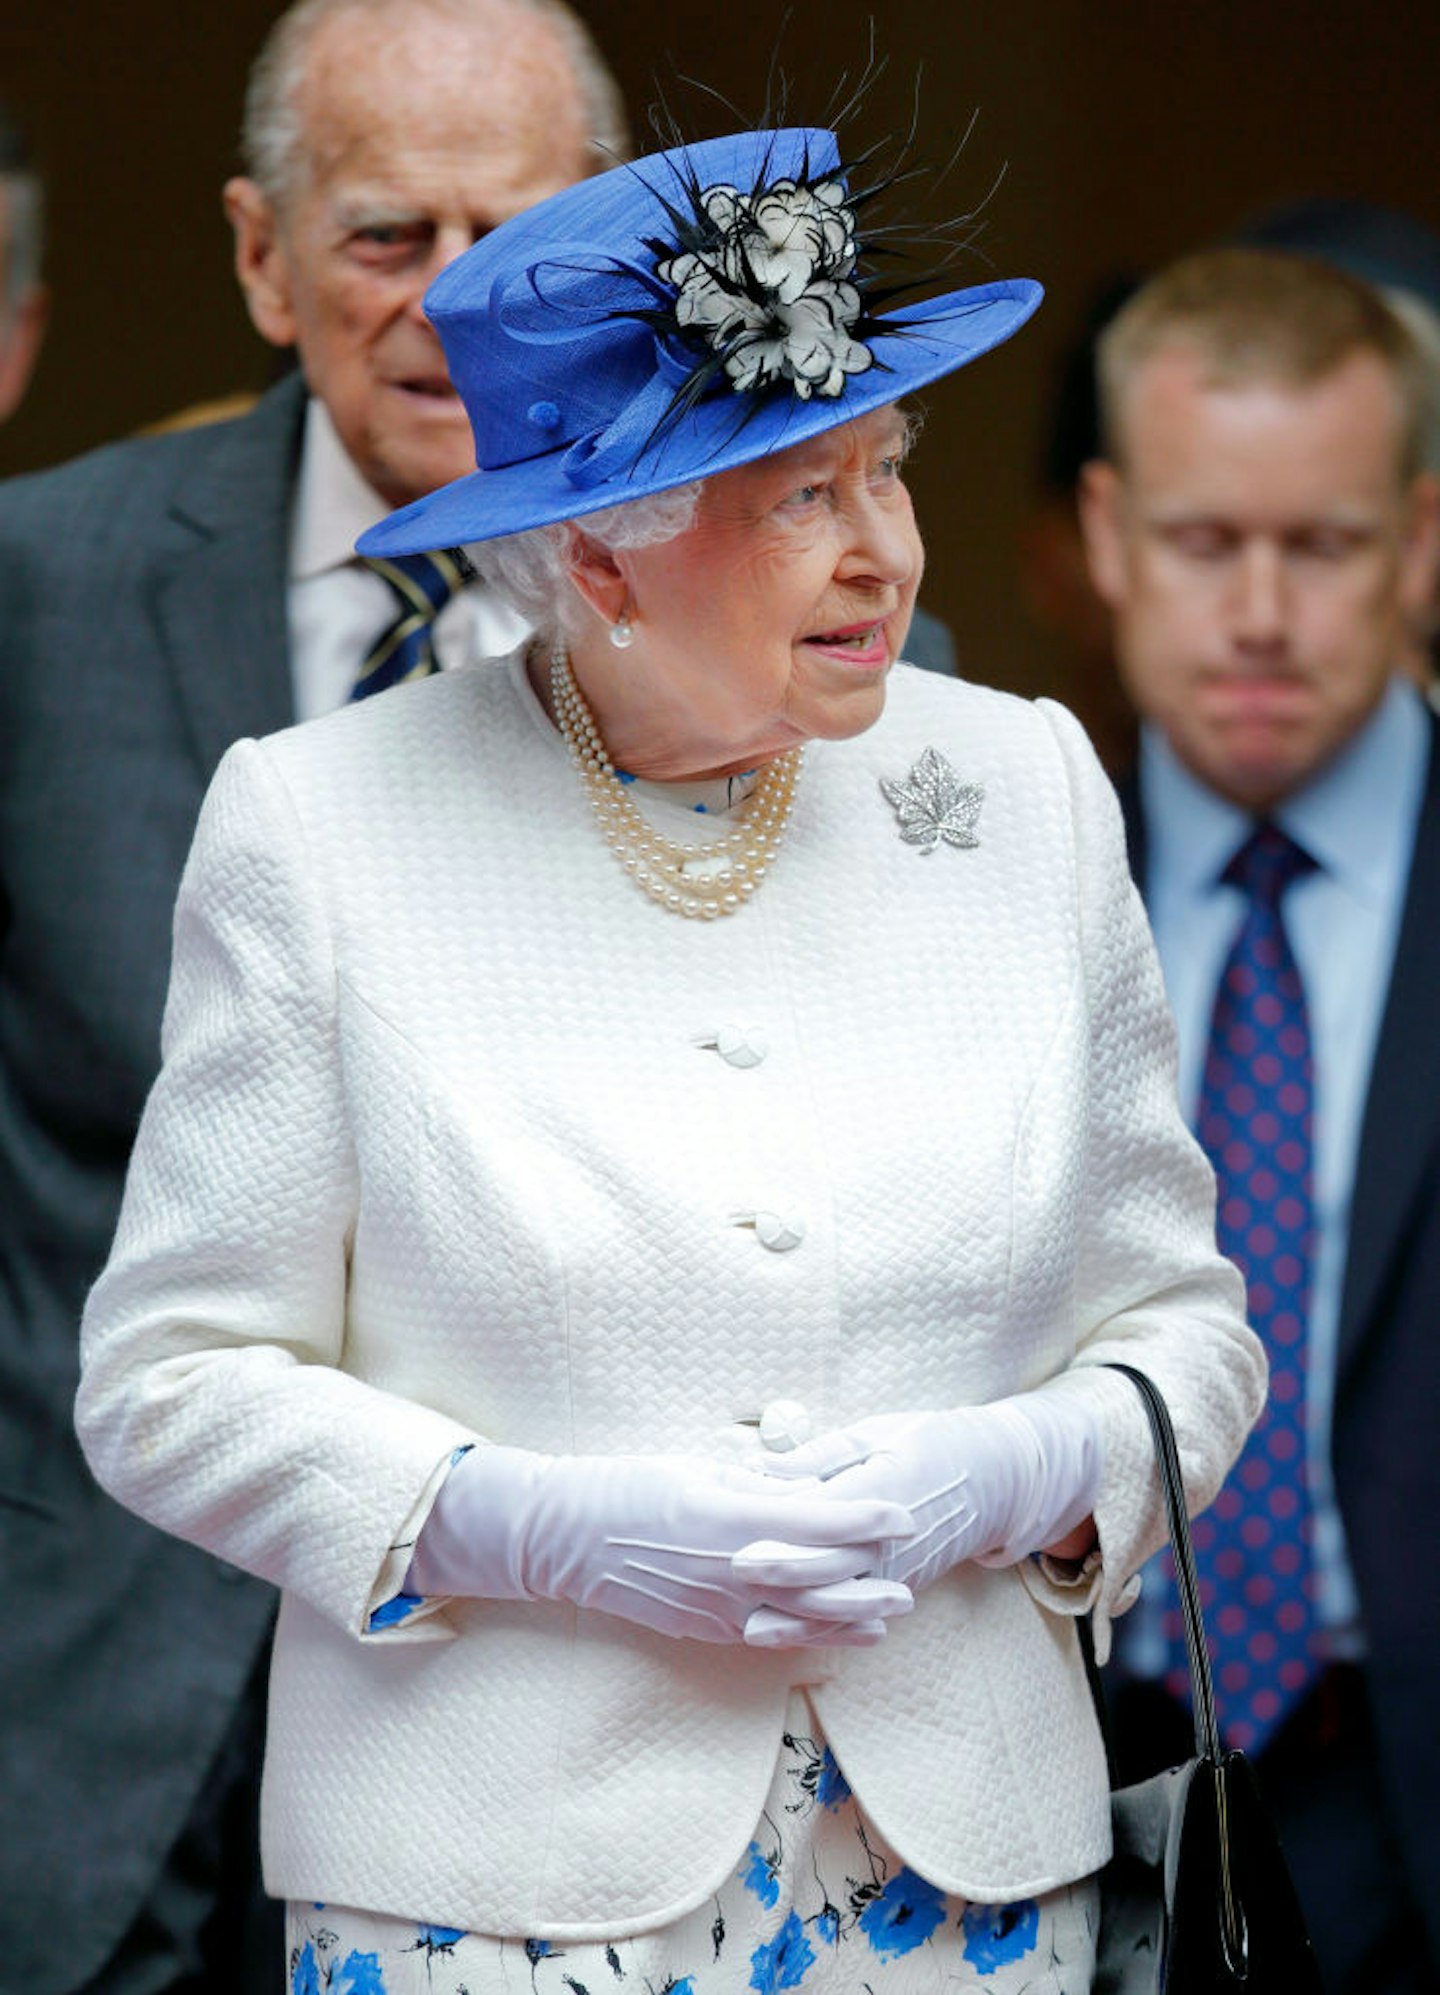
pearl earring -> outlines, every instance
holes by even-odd
[[[617,649],[623,650],[630,647],[634,641],[634,631],[632,622],[628,612],[622,611],[621,616],[608,628],[609,642]]]

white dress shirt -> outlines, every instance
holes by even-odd
[[[1317,1237],[1309,1322],[1308,1413],[1309,1469],[1316,1507],[1315,1544],[1321,1621],[1347,1649],[1344,1631],[1354,1632],[1358,1608],[1333,1489],[1330,1444],[1340,1310],[1360,1127],[1405,894],[1427,763],[1428,727],[1423,698],[1409,682],[1396,678],[1365,728],[1318,777],[1271,816],[1315,860],[1318,869],[1294,881],[1284,897],[1286,927],[1306,993],[1314,1066],[1314,1197]],[[1156,729],[1142,733],[1140,784],[1147,831],[1147,902],[1179,1037],[1179,1093],[1193,1124],[1197,1111],[1215,989],[1245,905],[1243,891],[1218,877],[1255,822],[1189,774]],[[1127,1631],[1130,1666],[1151,1673],[1140,1646],[1148,1621],[1143,1600]]]
[[[291,533],[288,602],[291,666],[296,719],[307,720],[346,704],[360,665],[375,641],[398,614],[399,602],[387,583],[354,554],[355,539],[392,510],[359,473],[343,447],[323,403],[312,397],[308,406]],[[440,669],[450,670],[485,657],[506,656],[522,639],[528,628],[516,612],[474,582],[452,598],[436,619],[431,640]]]

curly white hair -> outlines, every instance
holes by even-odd
[[[661,545],[686,531],[693,522],[702,482],[695,481],[592,513],[578,520],[540,526],[514,535],[466,544],[464,552],[484,582],[523,616],[543,641],[574,640],[584,613],[582,600],[568,579],[575,533],[579,532],[613,551]]]

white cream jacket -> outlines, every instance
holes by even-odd
[[[633,888],[601,841],[565,755],[515,662],[437,678],[229,754],[208,798],[179,902],[163,1071],[144,1117],[113,1257],[87,1308],[79,1430],[100,1480],[136,1511],[282,1586],[263,1819],[269,1889],[500,1934],[570,1939],[635,1931],[700,1903],[739,1858],[760,1814],[791,1682],[807,1682],[841,1766],[879,1829],[926,1878],[973,1899],[1008,1900],[1090,1872],[1108,1855],[1106,1772],[1070,1617],[1093,1603],[1100,1632],[1162,1532],[1147,1436],[1133,1388],[1098,1363],[1116,1355],[1146,1366],[1171,1399],[1193,1501],[1208,1502],[1262,1400],[1263,1367],[1233,1270],[1213,1251],[1211,1177],[1174,1107],[1170,1028],[1109,785],[1067,713],[902,668],[871,733],[809,749],[787,845],[760,893],[735,919],[678,920]],[[1103,1422],[1102,1569],[1086,1588],[1054,1586],[1039,1568],[955,1570],[874,1651],[759,1652],[674,1641],[560,1604],[456,1602],[378,1636],[365,1630],[389,1552],[456,1445],[489,1439],[547,1451],[753,1451],[763,1406],[798,1399],[822,1428],[870,1412],[980,1402],[1028,1388],[1084,1396]],[[928,746],[985,790],[973,849],[907,845],[879,779],[903,779]],[[714,1042],[730,1026],[765,1048],[758,1065],[731,1065]],[[775,1252],[762,1213],[802,1222],[800,1244]]]

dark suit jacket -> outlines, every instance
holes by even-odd
[[[1440,724],[1432,714],[1430,758],[1396,953],[1362,1120],[1341,1311],[1333,1447],[1335,1483],[1368,1636],[1367,1672],[1396,1842],[1428,1926],[1432,1951],[1440,1959],[1440,1597],[1433,1542],[1440,1525],[1440,1022]],[[1145,831],[1136,786],[1121,784],[1136,879],[1145,884]]]
[[[0,1981],[34,1995],[77,1986],[104,1963],[131,1922],[192,1805],[269,1631],[274,1601],[269,1589],[135,1520],[99,1492],[82,1461],[71,1426],[81,1304],[108,1251],[134,1128],[155,1070],[169,960],[171,907],[200,802],[219,755],[237,736],[270,732],[292,719],[285,595],[288,513],[305,396],[292,377],[238,422],[120,445],[0,488],[0,1598],[6,1606],[0,1658]]]

